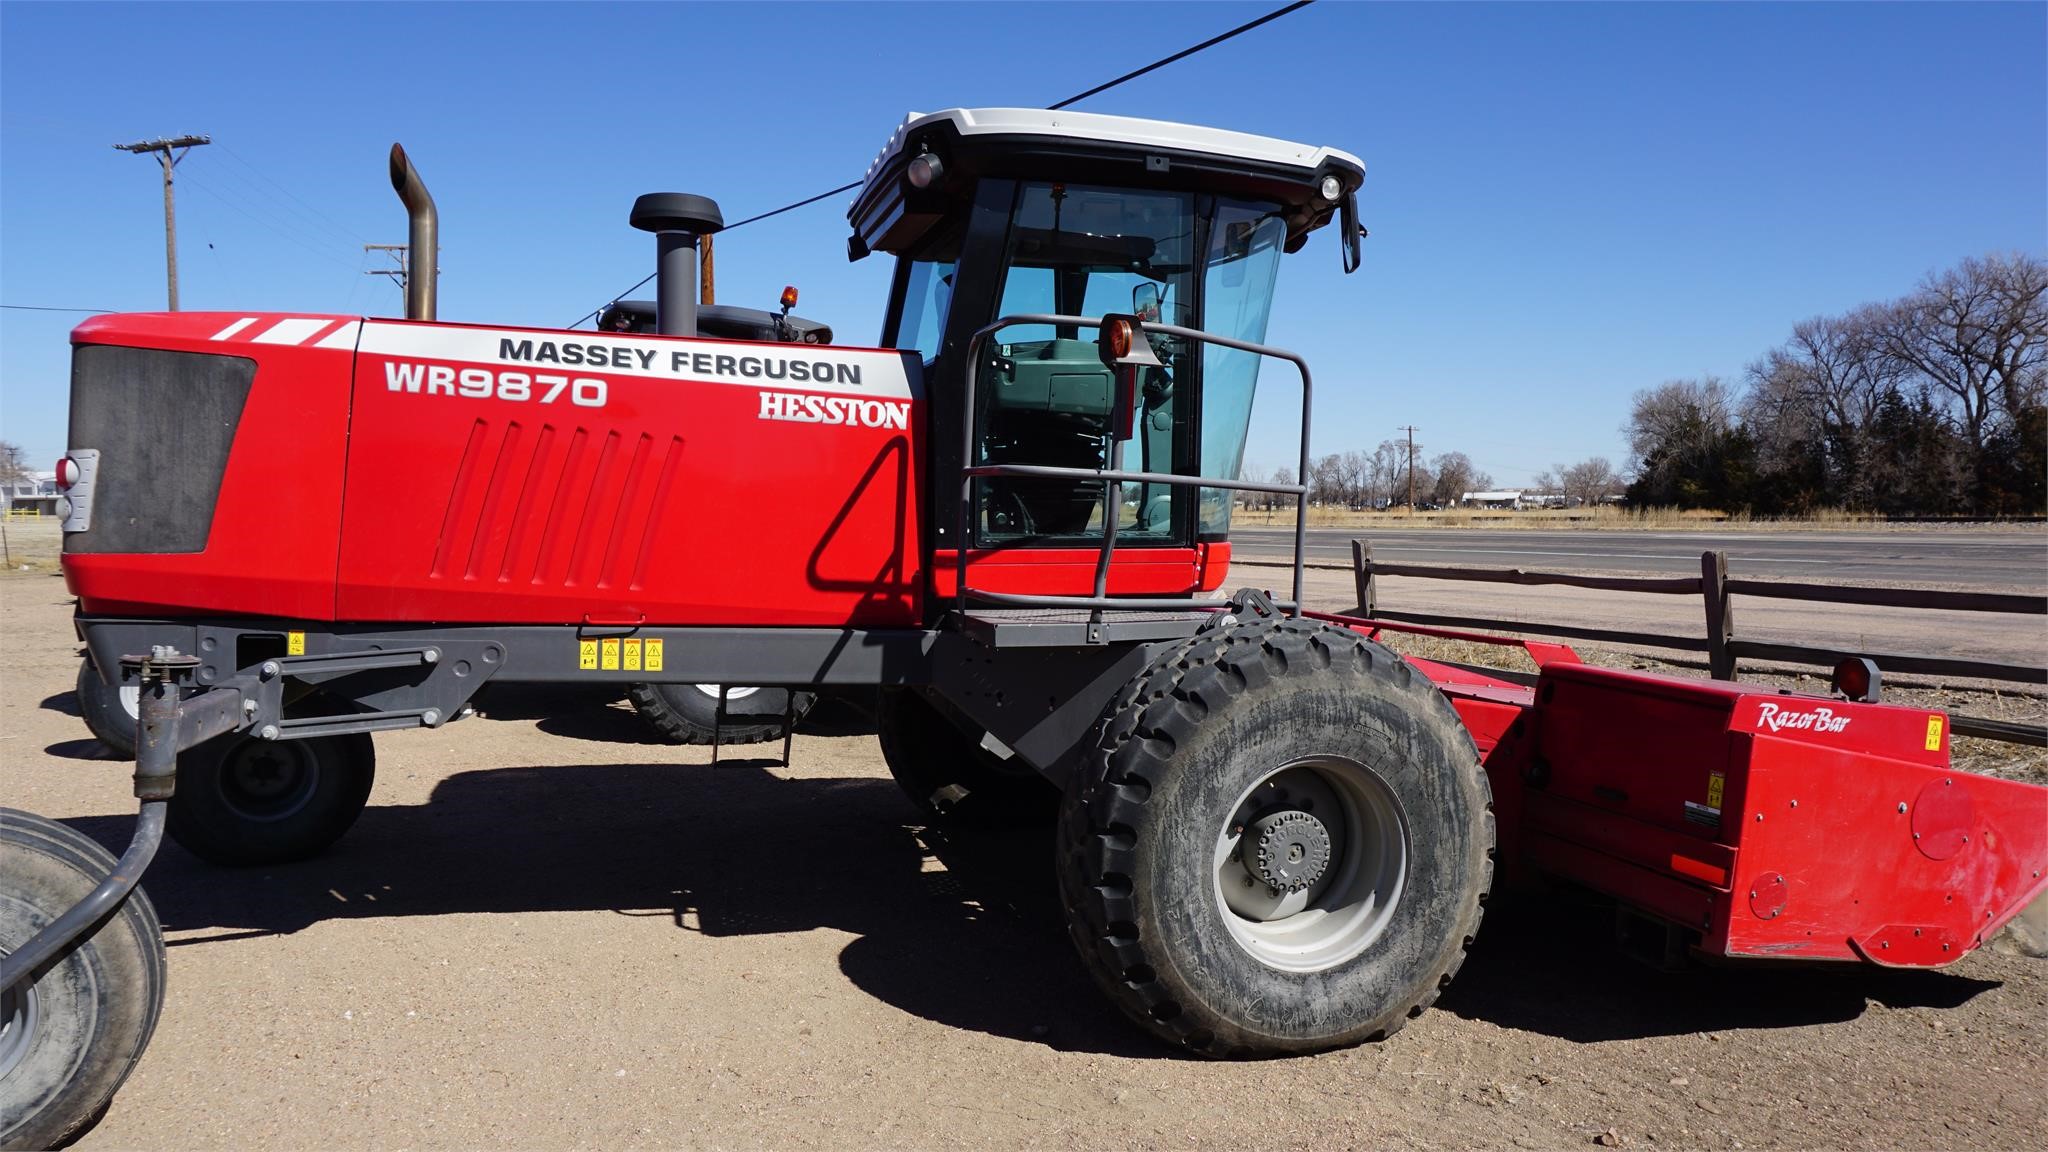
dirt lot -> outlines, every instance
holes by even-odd
[[[1983,952],[1940,974],[1848,970],[1658,974],[1611,953],[1601,911],[1556,900],[1496,905],[1469,963],[1442,1003],[1388,1042],[1312,1059],[1222,1064],[1181,1059],[1131,1028],[1093,990],[1063,936],[1042,834],[952,842],[920,826],[887,777],[859,713],[839,709],[797,738],[793,768],[644,743],[636,717],[606,700],[527,693],[497,700],[490,716],[439,731],[377,736],[381,773],[371,809],[332,855],[300,866],[219,872],[168,845],[146,883],[170,931],[171,988],[152,1050],[83,1148],[596,1146],[1585,1147],[1604,1135],[1635,1148],[2035,1148],[2048,1130],[2048,962]],[[118,848],[133,811],[124,766],[97,758],[70,701],[76,661],[61,580],[35,572],[0,575],[0,802],[64,818]]]

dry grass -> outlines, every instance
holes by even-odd
[[[8,571],[48,572],[57,570],[62,537],[59,521],[52,517],[32,519],[0,518],[0,533],[4,533],[4,554],[0,554]]]
[[[1368,530],[1374,528],[1482,528],[1490,530],[1724,530],[1767,531],[1885,530],[1894,527],[1919,531],[1942,528],[1941,522],[1916,521],[1899,525],[1875,515],[1830,509],[1798,517],[1754,517],[1747,513],[1665,508],[1631,509],[1602,506],[1588,509],[1537,509],[1517,511],[1486,509],[1451,509],[1421,512],[1354,510],[1328,506],[1310,507],[1307,522],[1310,527]],[[1286,527],[1295,523],[1292,508],[1266,511],[1240,509],[1233,513],[1232,524],[1243,527]],[[2042,530],[2039,522],[2012,522],[2004,526],[2022,530]],[[1995,526],[1980,522],[1964,522],[1974,529]]]

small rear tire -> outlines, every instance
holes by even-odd
[[[1001,757],[955,725],[938,708],[913,689],[882,689],[876,715],[879,741],[884,760],[900,788],[928,816],[971,825],[1017,827],[1049,823],[1056,813],[1060,791],[1017,756]]]
[[[719,684],[634,683],[627,693],[636,710],[661,737],[675,744],[710,745],[719,726],[717,720]],[[786,689],[733,686],[726,691],[727,715],[717,742],[724,744],[749,744],[781,739],[784,734],[783,714],[793,692],[792,720],[801,721],[817,700],[814,693]],[[741,700],[746,702],[748,715],[734,715],[732,710]]]
[[[76,695],[82,717],[94,738],[121,759],[133,759],[139,712],[139,684],[120,685],[110,684],[102,678],[89,657],[81,660],[76,689]]]
[[[0,994],[0,1149],[47,1149],[73,1138],[102,1114],[145,1050],[162,1009],[167,965],[159,921],[147,896],[138,888],[85,938],[75,943],[25,985]],[[28,813],[0,807],[0,856],[7,864],[0,876],[0,955],[13,951],[92,891],[117,863],[102,847],[68,827]]]
[[[1171,1043],[1210,1057],[1305,1053],[1384,1037],[1435,1001],[1462,963],[1479,923],[1492,872],[1493,826],[1488,785],[1469,735],[1441,693],[1394,654],[1346,630],[1292,619],[1248,623],[1211,632],[1155,661],[1101,725],[1093,759],[1069,780],[1058,829],[1060,880],[1075,944],[1098,984],[1135,1022]]]
[[[327,849],[351,827],[365,807],[374,781],[375,747],[366,733],[267,742],[241,733],[220,737],[179,754],[176,791],[168,807],[167,831],[183,848],[210,862],[230,866],[274,864],[311,858]]]

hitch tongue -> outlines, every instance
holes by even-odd
[[[169,800],[174,793],[180,726],[179,703],[184,691],[194,681],[200,661],[196,656],[181,654],[173,646],[157,645],[146,655],[121,657],[122,673],[138,677],[140,693],[134,794],[143,801]]]

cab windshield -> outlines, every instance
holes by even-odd
[[[1038,313],[1096,317],[1115,311],[1254,342],[1263,340],[1285,226],[1271,206],[1191,193],[1105,188],[1042,182],[1020,184],[1008,228],[997,316]],[[1097,353],[1095,328],[1014,324],[997,333],[978,366],[977,463],[1024,463],[1093,469],[1108,467],[1115,383]],[[1123,452],[1125,470],[1237,477],[1260,357],[1155,333],[1149,336],[1162,365],[1143,376],[1134,436]],[[1100,538],[1105,516],[1100,483],[1001,478],[977,484],[975,532],[983,543]],[[1186,543],[1194,531],[1213,536],[1227,531],[1231,503],[1228,491],[1132,483],[1123,486],[1117,509],[1119,543]]]

